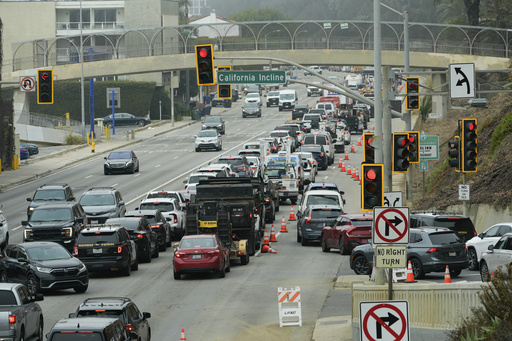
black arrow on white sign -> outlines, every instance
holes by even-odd
[[[459,79],[456,84],[456,86],[462,86],[464,82],[465,83],[466,83],[467,90],[467,94],[470,94],[470,84],[468,79],[464,72],[462,71],[460,67],[455,67],[455,72],[461,76],[462,76],[462,79]]]
[[[390,326],[392,325],[399,320],[399,318],[389,312],[387,317],[380,317],[380,320],[383,322],[388,322],[388,326]],[[381,339],[382,337],[382,324],[377,321],[376,322],[376,337],[377,339]]]
[[[394,227],[398,226],[399,224],[403,222],[399,217],[395,216],[394,219],[388,219],[386,220],[385,231],[385,236],[389,236],[389,230],[390,226],[389,223],[392,223]]]

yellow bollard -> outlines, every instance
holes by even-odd
[[[0,158],[0,175],[2,171],[2,161]]]
[[[95,151],[95,144],[97,143],[93,142],[91,144],[92,148],[91,152],[94,153]]]

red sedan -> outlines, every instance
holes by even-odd
[[[340,254],[345,255],[350,253],[352,249],[359,245],[366,244],[371,238],[371,230],[373,215],[361,214],[345,214],[339,216],[330,226],[326,226],[322,229],[321,240],[321,247],[323,252],[329,252],[331,248],[340,249]]]
[[[225,273],[230,271],[230,258],[229,251],[219,239],[217,235],[211,234],[202,234],[198,235],[188,235],[183,237],[180,242],[174,253],[173,259],[174,275],[174,279],[179,280],[182,274],[187,273],[210,272],[218,272],[221,278],[225,278]]]

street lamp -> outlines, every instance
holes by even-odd
[[[295,36],[295,39],[293,40],[296,40],[300,33],[306,33],[309,31],[307,30],[302,30],[298,32],[297,32]],[[292,48],[293,50],[293,45]]]
[[[276,32],[280,32],[280,30],[275,30],[270,32],[266,34],[265,34],[264,38],[265,42],[265,49],[267,49],[267,37],[268,35]]]

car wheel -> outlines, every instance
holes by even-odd
[[[84,285],[80,286],[74,287],[74,291],[77,293],[83,293],[87,291],[88,287],[88,285]]]
[[[221,270],[219,272],[219,277],[221,278],[225,278],[226,275],[225,264],[222,264]]]
[[[5,239],[3,243],[0,246],[2,250],[6,248],[5,247],[9,244],[9,235],[10,234],[6,233]]]
[[[250,259],[250,258],[249,254],[245,254],[247,255],[240,256],[241,265],[247,265],[249,263]]]
[[[414,278],[416,280],[423,278],[425,275],[422,264],[420,260],[416,258],[411,258],[413,259],[410,259],[412,269]]]
[[[371,268],[365,256],[362,255],[358,255],[354,260],[353,266],[354,268],[354,272],[358,275],[370,275],[371,273]]]
[[[201,150],[199,148],[195,148],[195,152],[199,152]]]
[[[181,274],[178,272],[174,271],[173,273],[174,275],[174,279],[176,280],[180,280],[181,278]]]
[[[167,247],[166,243],[164,242],[163,244],[159,245],[159,251],[164,252],[166,251]]]
[[[487,263],[483,260],[482,261],[480,265],[480,273],[482,282],[489,282],[491,278],[490,277],[489,271]]]
[[[230,261],[228,257],[228,261],[226,271],[227,273],[231,271]]]
[[[297,203],[297,199],[295,197],[294,199],[290,199],[292,205],[295,205]]]
[[[322,252],[330,252],[330,248],[328,248],[326,242],[325,235],[322,235],[321,238],[321,248]]]
[[[106,170],[104,170],[104,175],[109,175],[110,173]]]
[[[278,212],[279,212],[280,206],[279,208],[280,202],[279,200],[276,200],[276,204],[275,207],[276,207],[275,211]]]
[[[309,243],[307,239],[303,236],[302,235],[301,241],[301,245],[303,246],[307,246]]]
[[[135,165],[133,165],[130,171],[131,174],[134,174],[135,172]]]
[[[450,269],[450,274],[451,278],[455,278],[459,276],[462,271],[462,269]]]
[[[131,274],[131,258],[130,260],[125,268],[121,270],[123,275],[126,276],[130,276]]]
[[[144,127],[145,125],[145,121],[141,120],[139,120],[137,124],[139,127]]]
[[[297,227],[297,242],[301,242],[302,240],[302,238],[299,234],[299,227]]]
[[[472,248],[468,250],[468,258],[469,262],[468,269],[471,270],[475,271],[478,270],[478,261],[476,251],[476,250]]]
[[[106,125],[107,127],[112,128],[113,124],[112,122],[107,122]]]
[[[137,164],[137,166],[135,172],[139,172],[140,168],[140,164]]]
[[[29,274],[27,278],[27,288],[29,291],[31,295],[35,295],[36,293],[40,291],[40,286],[38,281],[34,275],[33,274]]]
[[[2,283],[6,283],[8,282],[8,278],[7,275],[5,271],[2,271],[0,274],[0,282]]]
[[[348,248],[347,248],[343,237],[340,237],[339,244],[340,242],[340,246],[339,251],[341,255],[348,255],[349,253]]]
[[[22,327],[20,333],[20,335],[18,339],[16,340],[19,341],[25,341],[25,332],[23,326]]]
[[[146,248],[146,253],[145,253],[143,258],[145,263],[151,263],[152,259],[151,254],[151,247],[149,241]]]
[[[38,341],[43,341],[44,339],[44,326],[43,319],[42,316],[39,322],[38,332],[37,333]]]

